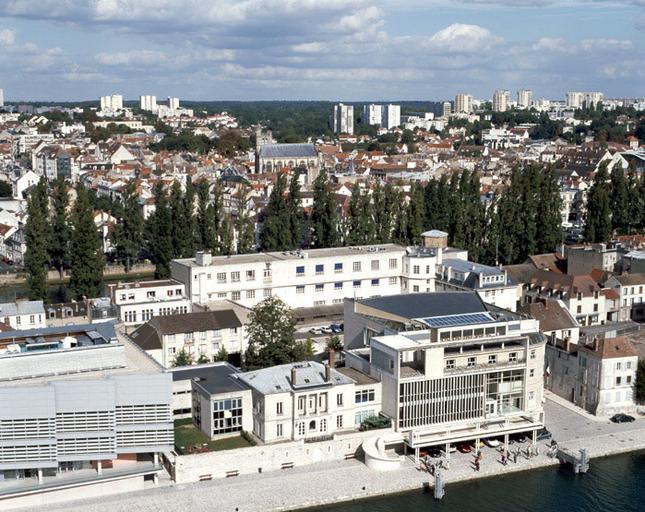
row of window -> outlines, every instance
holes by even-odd
[[[379,271],[381,267],[380,260],[371,260],[370,265],[370,271]],[[340,273],[344,272],[344,265],[341,261],[333,264],[334,273]],[[316,275],[323,275],[325,272],[325,264],[316,264],[314,268]],[[362,261],[356,261],[352,263],[352,272],[362,272]],[[387,266],[392,270],[398,268],[398,258],[390,258]],[[303,265],[296,266],[296,276],[300,277],[305,275],[306,271],[306,267]]]
[[[342,291],[344,288],[345,282],[336,282],[332,284],[335,291]],[[316,292],[324,292],[326,287],[325,283],[318,283],[314,285]],[[368,281],[372,287],[378,287],[381,283],[381,279],[372,279]],[[305,294],[305,285],[296,285],[296,293],[301,294]],[[364,282],[360,280],[355,280],[351,282],[353,288],[360,288]],[[389,285],[396,285],[398,281],[398,277],[389,277]]]
[[[453,369],[457,367],[457,363],[456,359],[447,359],[445,362],[446,369]],[[489,364],[497,364],[500,360],[497,354],[489,354],[487,362]],[[508,356],[508,363],[514,363],[518,362],[518,352],[511,352]],[[467,358],[467,367],[473,367],[477,365],[477,357],[472,356]],[[534,349],[530,353],[530,358],[535,359],[536,355]],[[530,376],[533,377],[534,375],[534,369],[530,369]]]
[[[183,292],[181,288],[176,289],[170,289],[166,291],[166,297],[183,297]],[[119,298],[120,301],[132,301],[136,299],[136,294],[133,292],[127,294],[125,293],[120,293]],[[153,299],[157,297],[157,292],[154,290],[150,290],[146,292],[146,299]]]

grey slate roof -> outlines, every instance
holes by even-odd
[[[486,276],[502,275],[505,272],[496,267],[484,265],[460,259],[451,258],[449,259],[443,259],[442,265],[449,267],[459,272],[466,273],[472,272]]]
[[[259,151],[260,157],[273,158],[297,158],[302,157],[309,158],[318,156],[314,144],[306,143],[298,143],[294,144],[268,144],[260,146]]]
[[[350,384],[355,381],[332,368],[331,382],[325,382],[325,366],[317,362],[310,361],[286,364],[239,374],[238,379],[262,394],[271,394],[298,391],[305,389]],[[291,382],[291,368],[296,367],[296,383]]]
[[[45,312],[43,304],[43,301],[21,301],[13,303],[6,303],[0,304],[0,316],[32,315],[33,314],[44,314]]]
[[[247,389],[240,381],[232,377],[233,376],[240,373],[238,369],[228,363],[222,362],[223,363],[172,368],[172,373],[173,381],[189,380],[198,379],[198,385],[211,395],[215,394],[232,392]]]
[[[480,312],[486,312],[487,308],[476,292],[444,292],[407,294],[379,297],[361,300],[360,303],[407,319],[426,318]]]

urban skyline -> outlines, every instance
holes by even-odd
[[[642,1],[554,1],[545,6],[523,1],[520,8],[507,1],[413,2],[400,7],[391,2],[353,0],[349,2],[325,1],[295,6],[289,2],[248,2],[237,5],[228,1],[190,2],[139,2],[128,10],[123,1],[103,2],[72,1],[63,3],[16,0],[0,5],[0,63],[6,94],[20,101],[61,101],[96,97],[118,88],[127,99],[158,92],[191,100],[271,100],[326,99],[342,101],[429,98],[439,100],[453,96],[455,90],[468,90],[477,97],[488,97],[496,89],[532,88],[537,97],[557,98],[566,90],[603,90],[608,97],[640,96],[643,71],[645,12]]]

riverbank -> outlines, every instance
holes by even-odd
[[[401,469],[391,472],[374,472],[357,460],[353,460],[298,467],[293,469],[183,485],[169,485],[121,495],[107,496],[50,506],[48,512],[65,511],[101,512],[107,508],[114,511],[128,511],[173,512],[186,509],[196,512],[212,512],[214,502],[219,510],[245,512],[277,512],[301,509],[412,491],[420,491],[432,478],[429,474],[416,468],[412,460],[408,458]],[[645,449],[645,419],[639,418],[634,423],[615,425],[605,420],[593,419],[549,400],[546,408],[549,428],[561,445],[572,450],[586,447],[590,455],[592,472],[595,458]],[[449,484],[483,478],[557,466],[559,462],[546,456],[547,443],[539,443],[539,456],[528,459],[521,455],[518,461],[502,465],[498,453],[490,448],[485,448],[480,472],[475,472],[472,465],[472,454],[455,453],[451,456],[450,469],[444,472],[445,482]],[[452,486],[446,485],[446,496],[450,495]]]

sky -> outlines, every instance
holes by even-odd
[[[7,101],[57,101],[94,100],[104,94],[122,94],[127,99],[136,99],[139,95],[176,96],[186,100],[323,100],[346,101],[424,100],[437,101],[453,98],[456,92],[467,92],[479,98],[490,98],[495,89],[533,89],[536,98],[562,99],[568,90],[600,90],[610,97],[645,97],[645,0],[99,0],[0,0],[0,85]]]

